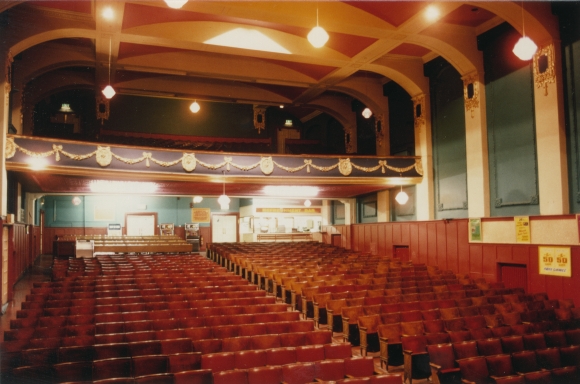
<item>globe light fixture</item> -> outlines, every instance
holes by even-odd
[[[372,116],[372,112],[367,106],[362,112],[362,116],[366,118],[367,119],[368,119]]]
[[[532,59],[537,50],[537,46],[530,38],[525,35],[525,29],[524,6],[523,1],[521,5],[522,11],[522,36],[515,45],[513,49],[513,53],[522,61],[528,61]]]
[[[318,17],[318,7],[317,9],[317,25],[309,33],[307,37],[308,41],[316,48],[320,48],[324,46],[329,39],[329,35],[323,28],[319,26]]]
[[[402,186],[401,187],[400,192],[396,195],[395,200],[401,205],[403,205],[407,203],[409,199],[409,197],[407,193],[403,191]]]
[[[102,91],[103,95],[108,99],[111,99],[116,93],[112,86],[110,85],[111,81],[111,40],[110,38],[109,51],[109,60],[108,69],[109,85],[106,86]]]
[[[307,199],[307,200],[304,201],[304,206],[306,207],[310,207],[311,205],[311,201]]]
[[[193,203],[198,204],[196,203],[201,203],[203,201],[203,197],[201,196],[194,196],[192,200]]]
[[[195,113],[199,112],[200,108],[200,105],[196,102],[198,101],[194,101],[190,106],[190,108],[191,112]]]
[[[219,196],[218,200],[217,200],[220,205],[220,208],[223,210],[229,210],[229,205],[231,200],[225,193],[225,173],[223,170],[222,172],[224,176],[223,185],[223,192],[221,196]]]

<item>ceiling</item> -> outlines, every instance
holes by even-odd
[[[23,91],[27,102],[34,103],[59,91],[76,88],[94,89],[96,94],[110,82],[118,93],[270,106],[282,105],[303,122],[321,113],[329,113],[345,126],[353,122],[352,112],[344,101],[345,97],[359,100],[375,111],[388,111],[381,87],[389,81],[396,81],[412,96],[428,92],[428,83],[422,72],[424,63],[442,55],[461,70],[469,71],[469,58],[478,57],[476,36],[507,20],[500,13],[522,8],[510,2],[480,3],[406,1],[189,1],[180,9],[170,9],[164,1],[7,1],[0,4],[0,23],[4,39],[14,56],[14,87]],[[82,178],[52,175],[21,175],[22,182],[39,191],[50,193],[82,193],[86,185]],[[265,51],[266,41],[255,48],[230,47],[208,43],[211,39],[239,30],[255,34],[250,37],[240,37],[237,45],[264,38],[282,47],[289,53]],[[380,183],[374,186],[326,185],[322,193],[324,197],[350,197],[382,189],[386,186]],[[165,182],[162,189],[164,194],[190,194],[192,188],[208,195],[220,194],[215,185]],[[329,40],[323,48],[314,48],[307,40],[308,33],[317,23],[318,13],[318,23],[329,33]],[[246,196],[259,195],[260,186],[243,184],[231,188],[232,195]],[[440,14],[430,20],[426,14],[432,5]],[[104,19],[103,12],[110,8],[113,14],[112,19]]]

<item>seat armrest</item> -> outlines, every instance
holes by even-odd
[[[431,362],[429,364],[431,367],[432,368],[438,371],[439,370],[441,369],[441,366]]]

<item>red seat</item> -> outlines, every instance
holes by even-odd
[[[231,370],[235,368],[235,354],[232,352],[223,352],[219,353],[215,353],[211,354],[203,355],[201,361],[201,369],[209,369],[213,372],[218,372]]]
[[[214,353],[222,351],[222,340],[216,339],[205,339],[203,340],[194,340],[192,341],[195,352],[199,352],[203,354]]]
[[[163,355],[151,355],[147,356],[140,356],[132,358],[132,362],[133,376],[137,377],[140,376],[150,375],[162,373],[166,373],[168,370],[168,360],[167,356]]]
[[[174,384],[213,384],[213,378],[212,371],[208,369],[201,369],[199,370],[193,370],[175,373],[173,375]]]
[[[159,373],[157,374],[153,374],[136,377],[134,379],[134,384],[174,384],[174,379],[173,374],[169,373]]]
[[[254,337],[235,337],[231,338],[227,338],[222,340],[222,344],[221,349],[224,352],[235,352],[252,349],[256,349],[251,347],[251,342]]]
[[[161,353],[166,355],[180,353],[189,353],[193,352],[193,345],[190,339],[186,338],[174,338],[176,339],[162,340],[159,342],[161,346]]]
[[[244,349],[263,349],[276,348],[281,347],[280,338],[278,335],[259,335],[250,338],[249,347]]]
[[[428,378],[431,374],[429,363],[429,356],[427,350],[427,342],[426,337],[422,335],[416,336],[405,336],[401,338],[404,357],[404,375],[405,381],[408,377],[410,384],[411,384],[413,379],[421,379]]]
[[[283,375],[282,372],[282,368],[277,366],[268,366],[266,367],[260,367],[252,368],[247,371],[248,384],[259,384],[274,383],[278,383],[282,382]]]
[[[476,341],[464,341],[466,342],[456,343],[452,344],[456,359],[458,360],[478,356],[478,353]]]
[[[456,365],[454,352],[451,344],[440,344],[438,345],[428,345],[427,350],[429,357],[432,382],[436,384],[452,382],[460,382],[460,373],[459,369]]]
[[[266,350],[266,359],[267,365],[272,366],[276,366],[294,363],[297,362],[296,357],[296,348],[292,347],[284,347],[280,348],[275,348]]]
[[[202,357],[201,353],[197,352],[193,352],[189,353],[184,353],[172,354],[168,355],[168,372],[176,373],[179,372],[193,370],[197,370],[201,368],[201,363]]]
[[[131,357],[150,355],[154,355],[161,354],[161,343],[155,339],[151,341],[147,341],[128,343],[129,352]]]
[[[253,351],[241,351],[235,353],[235,369],[246,369],[263,366],[267,366],[267,355],[265,350],[257,350]]]
[[[496,338],[489,338],[491,339],[476,340],[479,355],[484,356],[498,355],[503,353],[502,345],[500,339]]]
[[[130,354],[127,343],[113,343],[109,344],[99,344],[94,346],[95,358],[96,360],[107,359],[125,357],[130,357]]]
[[[352,357],[352,345],[349,343],[340,343],[336,344],[325,344],[324,347],[325,359],[344,359]]]
[[[495,377],[500,377],[511,376],[515,374],[512,364],[511,356],[506,354],[501,355],[487,356],[486,359],[489,375]]]
[[[87,381],[92,381],[92,361],[79,361],[77,362],[70,362],[55,364],[53,366],[55,378],[57,382]]]
[[[311,362],[320,361],[325,359],[325,351],[323,345],[308,345],[296,347],[296,362]]]
[[[316,378],[317,381],[336,381],[344,379],[345,375],[345,369],[343,360],[325,360],[320,362],[318,366],[318,370]]]
[[[130,357],[122,357],[120,358],[113,358],[93,361],[93,370],[92,372],[93,380],[97,380],[115,378],[132,378],[131,361]]]
[[[247,370],[232,370],[228,371],[217,372],[213,373],[213,384],[234,384],[232,383],[248,384]]]
[[[506,336],[508,337],[503,337],[500,339],[501,341],[503,352],[508,354],[511,353],[523,351],[525,349],[522,336]]]
[[[348,377],[366,377],[374,375],[374,368],[373,357],[367,356],[369,357],[355,357],[348,359],[344,359],[345,375]]]
[[[512,361],[513,369],[517,374],[523,373],[527,373],[541,370],[538,365],[536,355],[534,351],[523,351],[521,352],[517,352],[512,354]]]
[[[289,364],[282,367],[282,378],[284,383],[291,384],[302,384],[314,381],[316,374],[316,367],[315,363],[309,362],[301,363]]]

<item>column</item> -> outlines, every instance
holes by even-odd
[[[465,118],[466,140],[466,153],[468,204],[468,213],[469,217],[490,217],[489,171],[487,130],[485,102],[485,87],[482,83],[477,72],[462,77],[464,86]]]
[[[12,57],[10,53],[4,52],[0,52],[0,56],[2,59],[2,65],[0,71],[0,80],[2,83],[0,87],[0,169],[1,174],[0,181],[0,186],[2,194],[0,202],[0,216],[6,216],[7,212],[7,180],[5,155],[6,141],[6,136],[8,132],[9,111],[9,101],[11,86],[10,82],[11,78],[11,71]]]
[[[432,139],[431,130],[430,103],[425,94],[420,94],[412,98],[414,105],[415,155],[420,157],[422,162],[423,176],[421,183],[416,185],[416,214],[417,220],[432,220],[434,217],[434,198],[433,175]]]
[[[535,87],[534,100],[536,128],[538,178],[539,182],[540,210],[540,215],[556,215],[569,213],[569,199],[564,110],[563,89],[561,66],[561,58],[560,43],[554,41],[548,45],[538,50],[533,59],[533,70]]]
[[[389,189],[384,191],[377,192],[377,222],[386,222],[390,221],[390,193]]]

